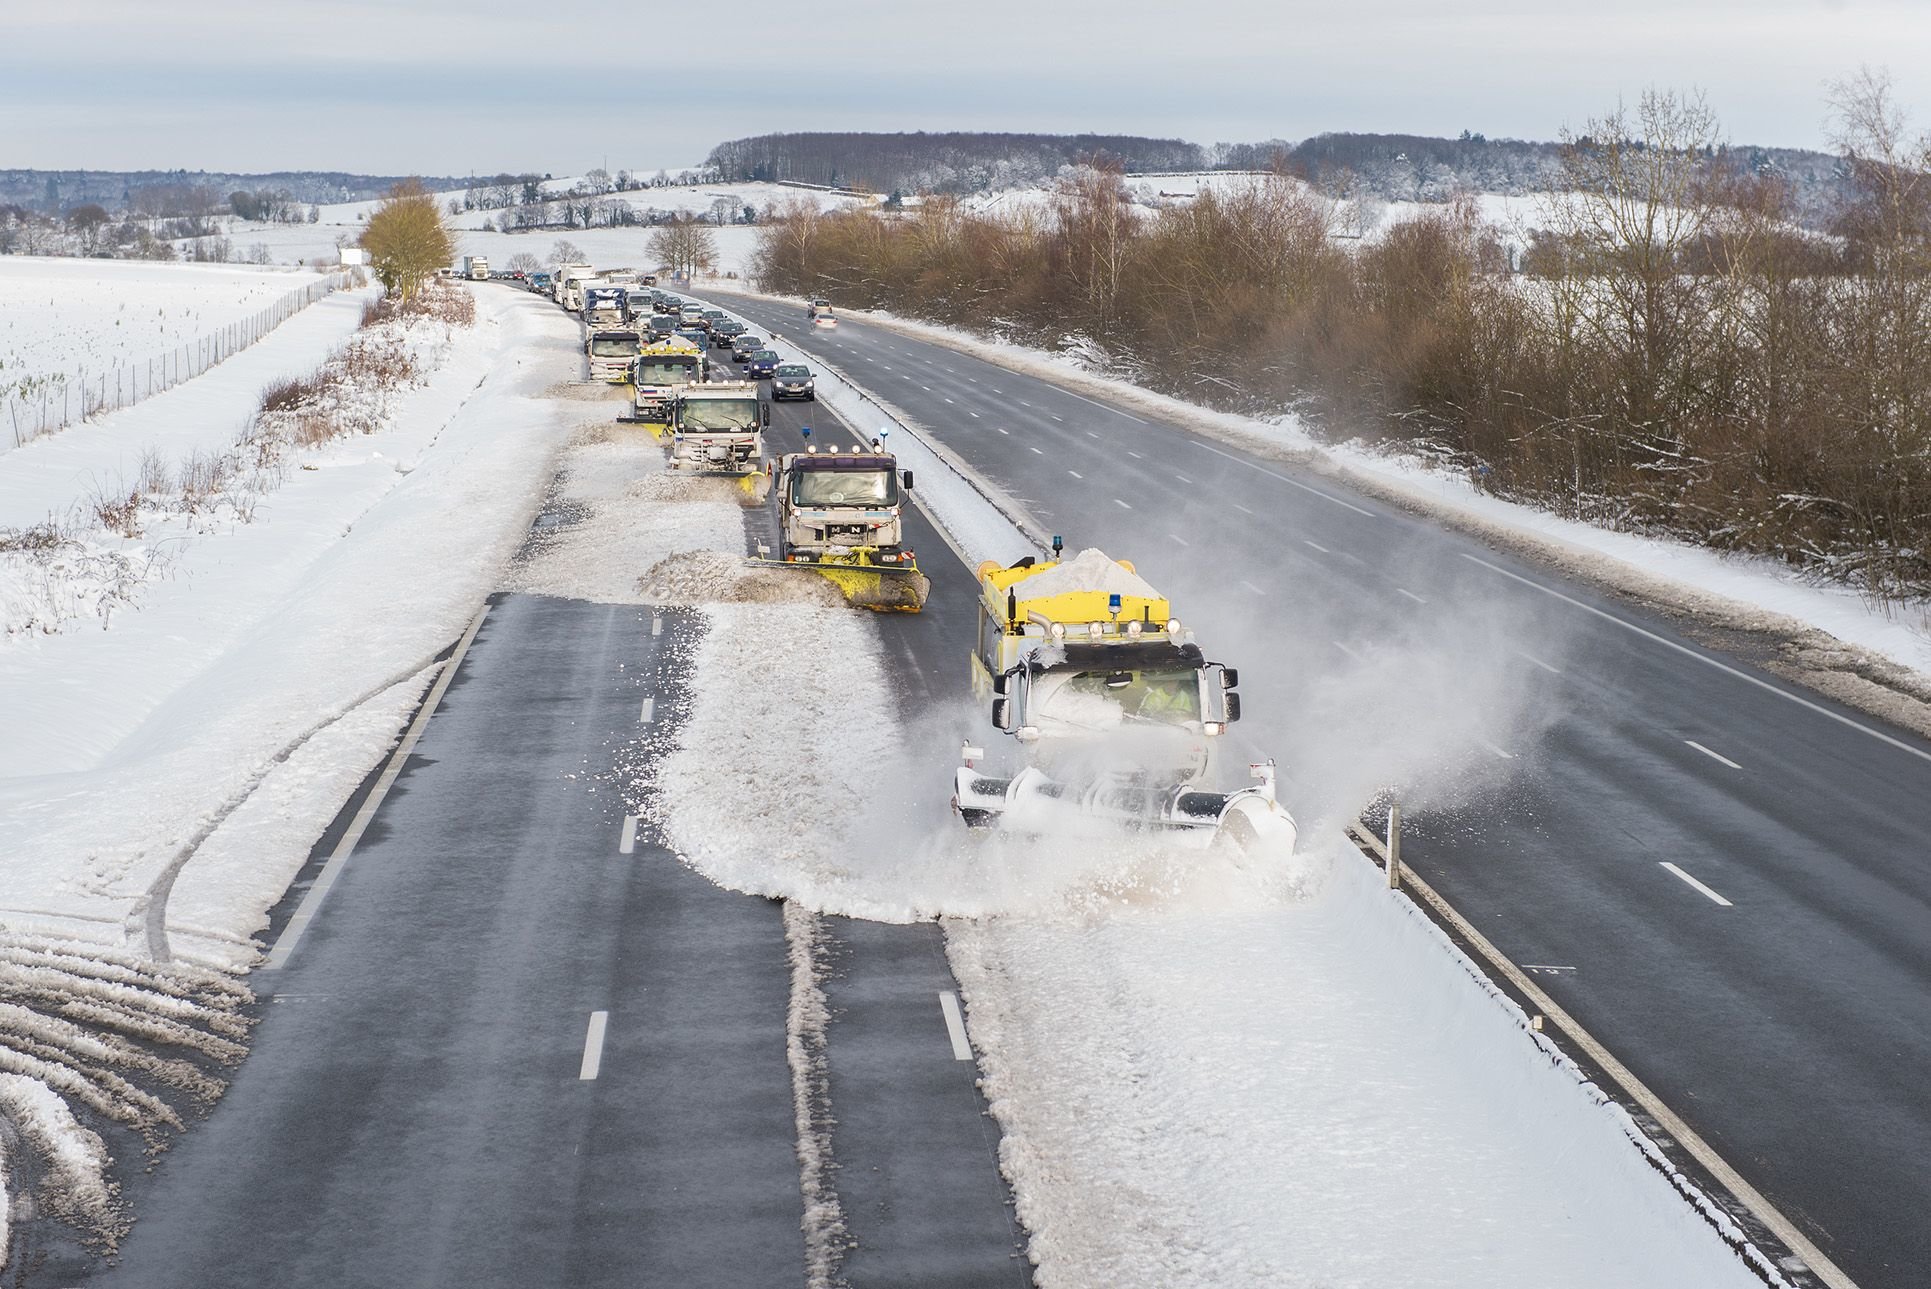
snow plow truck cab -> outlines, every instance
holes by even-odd
[[[902,508],[913,483],[911,471],[900,471],[880,439],[866,446],[808,445],[806,451],[788,454],[772,465],[777,529],[777,548],[762,546],[756,564],[814,573],[832,581],[852,604],[877,611],[919,612],[928,597],[930,584],[917,568],[914,552],[903,544]]]
[[[969,827],[1103,835],[1110,831],[1157,833],[1185,845],[1207,845],[1225,839],[1250,849],[1292,850],[1295,826],[1275,799],[1272,761],[1249,765],[1257,785],[1229,792],[1207,790],[1217,744],[1240,715],[1237,671],[1208,659],[1165,597],[1138,575],[1133,565],[1090,548],[1062,561],[1057,537],[1052,559],[979,566],[980,598],[972,669],[975,694],[988,703],[992,726],[1016,743],[1018,767],[1006,775],[979,770],[984,751],[967,744],[955,775],[953,809]]]

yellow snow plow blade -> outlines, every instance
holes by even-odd
[[[893,565],[874,563],[861,556],[828,556],[821,560],[795,560],[753,559],[748,561],[751,565],[815,573],[833,583],[851,605],[879,612],[920,612],[930,592],[930,581],[912,564]]]
[[[740,504],[744,506],[760,506],[767,500],[772,484],[771,476],[760,469],[755,473],[738,476],[738,487],[741,493]]]

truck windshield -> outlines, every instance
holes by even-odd
[[[1046,677],[1035,687],[1035,715],[1042,720],[1083,729],[1108,729],[1122,724],[1183,726],[1200,720],[1199,686],[1196,673],[1190,669],[1152,670],[1080,671],[1064,677],[1056,686]]]
[[[849,505],[856,506],[881,506],[897,504],[896,479],[889,469],[858,469],[854,470],[811,470],[799,472],[793,489],[793,503],[802,506]]]
[[[637,355],[639,347],[639,340],[633,337],[593,337],[591,344],[591,355],[601,357],[625,357]]]
[[[680,415],[680,425],[686,431],[747,431],[757,428],[759,419],[759,407],[757,398],[692,400],[684,403]]]
[[[640,385],[665,385],[690,383],[696,359],[692,357],[653,360],[638,364],[635,377],[636,383]]]

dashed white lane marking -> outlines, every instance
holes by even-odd
[[[1720,906],[1725,907],[1734,907],[1734,903],[1672,862],[1662,861],[1659,865],[1667,870]]]
[[[1120,508],[1131,510],[1132,508],[1130,505],[1121,499],[1115,498],[1113,500],[1116,505],[1122,507]]]
[[[639,820],[638,816],[630,815],[625,818],[620,834],[619,853],[625,855],[633,854],[635,849],[636,836]]]
[[[1043,450],[1035,446],[1029,445],[1030,450],[1039,455],[1044,455]]]
[[[1175,543],[1184,547],[1189,546],[1190,542],[1176,534],[1168,533],[1169,539]]]
[[[1095,440],[1100,440],[1102,436],[1097,433],[1089,430],[1085,432],[1088,437]]]
[[[931,392],[931,387],[921,384],[921,389],[927,392]]]
[[[594,1081],[599,1075],[609,1013],[601,1010],[591,1012],[579,1072],[579,1081]]]
[[[1064,419],[1058,415],[1049,413],[1049,416],[1056,421],[1063,423]],[[1092,437],[1098,437],[1096,434]]]
[[[1482,746],[1500,759],[1511,760],[1516,759],[1516,755],[1507,751],[1492,743],[1485,740],[1480,740]]]
[[[655,697],[647,697],[642,700],[640,719],[641,723],[650,723],[654,720],[655,704]]]
[[[1562,675],[1560,669],[1525,651],[1518,649],[1514,651],[1518,656],[1552,674]]]
[[[939,998],[941,1009],[955,1059],[961,1061],[969,1061],[974,1058],[957,995],[949,991],[940,991]]]
[[[953,404],[955,401],[948,397],[944,397],[943,401],[948,404]]]
[[[1250,581],[1242,579],[1240,583],[1247,590],[1257,595],[1266,595],[1264,590]]]
[[[980,413],[968,410],[968,415],[975,419],[980,419]]]
[[[861,355],[865,361],[870,362],[874,362],[877,361],[868,355]]]
[[[1329,549],[1309,539],[1303,539],[1304,544],[1324,554],[1332,553]]]
[[[1010,435],[1010,431],[1002,427],[995,427],[1000,434],[1005,435]]]
[[[1240,503],[1229,503],[1236,509],[1251,516],[1255,513]]]
[[[1115,407],[1105,404],[1062,388],[1059,392],[1139,424],[1147,426],[1148,422],[1124,412]]]
[[[661,615],[653,615],[652,621],[651,632],[652,636],[656,637],[661,635],[663,628],[663,621]]]
[[[1183,474],[1176,473],[1175,477],[1184,484],[1193,485],[1194,481]]]
[[[1398,593],[1419,604],[1427,604],[1428,600],[1404,588],[1398,587],[1395,588]]]
[[[1333,646],[1354,660],[1361,660],[1362,655],[1357,651],[1344,643],[1337,641],[1333,641]]]
[[[1787,691],[1709,656],[1643,628],[1607,612],[1467,553],[1459,552],[1464,559],[1624,628],[1634,633],[1783,698],[1822,716],[1859,731],[1895,748],[1924,760],[1931,761],[1931,753]]]
[[[1309,485],[1210,446],[1193,439],[1195,446],[1246,466],[1270,477],[1366,517],[1375,517],[1373,512],[1348,502],[1323,490]]]
[[[1733,769],[1743,769],[1740,764],[1718,753],[1698,742],[1693,740],[1684,740],[1687,745],[1715,760]]]
[[[1143,460],[1142,455],[1129,449],[1126,454],[1136,460]]]
[[[1066,472],[1076,479],[1083,479],[1083,475],[1076,471],[1070,469]]]

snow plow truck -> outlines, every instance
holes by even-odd
[[[705,381],[708,363],[706,352],[685,338],[674,337],[642,346],[631,364],[630,377],[633,387],[631,413],[616,417],[620,423],[645,425],[655,437],[668,440],[671,434],[672,406],[679,392],[685,388]]]
[[[967,826],[1039,834],[1107,835],[1121,831],[1155,834],[1188,847],[1228,842],[1250,852],[1288,853],[1295,842],[1295,824],[1275,799],[1273,762],[1250,764],[1255,784],[1229,792],[1209,790],[1217,744],[1240,715],[1237,671],[1207,659],[1166,598],[1137,574],[1132,564],[1091,548],[1066,561],[1056,537],[1051,560],[981,565],[977,642],[972,661],[975,695],[990,702],[992,725],[1017,743],[1019,767],[1007,774],[992,774],[978,768],[985,752],[967,742],[955,777],[952,807]]]
[[[919,612],[930,593],[930,582],[917,568],[914,552],[903,544],[902,507],[913,484],[911,471],[898,471],[895,457],[884,450],[882,437],[868,447],[807,444],[806,451],[788,454],[767,468],[773,476],[778,537],[776,550],[761,545],[755,565],[810,572],[832,581],[853,605],[877,611]]]

